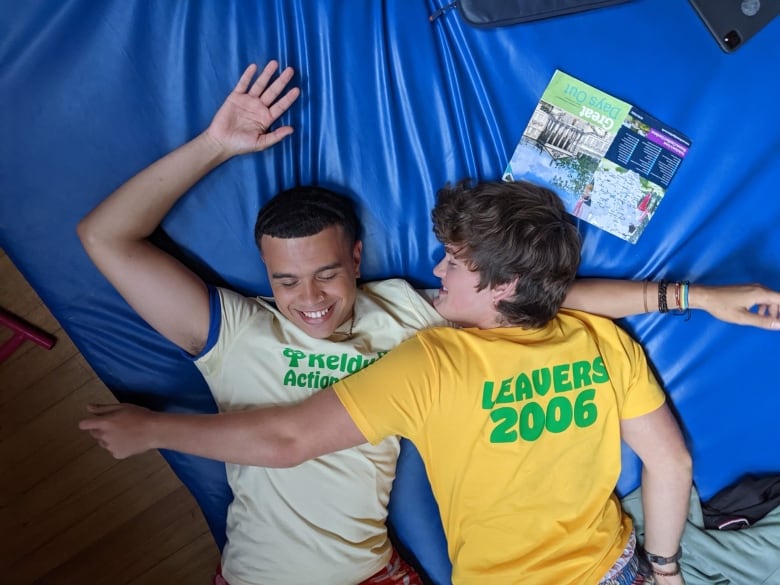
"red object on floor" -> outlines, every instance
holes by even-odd
[[[14,332],[12,337],[0,345],[0,363],[10,356],[25,340],[29,340],[47,349],[51,349],[56,342],[56,338],[53,336],[26,322],[5,310],[0,308],[0,324],[9,328]]]

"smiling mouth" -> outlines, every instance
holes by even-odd
[[[307,319],[315,320],[316,319],[321,319],[328,315],[333,309],[333,305],[324,309],[317,311],[300,311],[298,312]]]

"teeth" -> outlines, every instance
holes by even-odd
[[[301,311],[303,315],[310,319],[316,319],[320,318],[324,316],[328,313],[330,309],[329,308],[324,310],[312,312]]]

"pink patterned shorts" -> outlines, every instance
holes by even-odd
[[[421,578],[415,570],[401,558],[397,551],[393,550],[391,558],[385,567],[367,580],[363,581],[360,585],[423,585]],[[212,581],[213,585],[230,585],[224,578],[221,573],[221,566],[218,566],[216,573]]]
[[[633,530],[622,554],[598,585],[643,585],[647,583],[642,575],[639,571],[639,558],[637,554],[635,533]]]

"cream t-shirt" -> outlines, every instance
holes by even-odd
[[[399,449],[398,438],[390,437],[374,445],[364,445],[327,455],[286,470],[227,464],[227,476],[235,497],[228,511],[227,530],[228,541],[223,551],[222,566],[224,578],[233,585],[345,585],[362,581],[382,569],[389,559],[391,548],[386,529],[387,505]],[[220,312],[212,311],[212,329],[219,334],[214,344],[195,362],[207,382],[221,411],[297,402],[376,361],[418,330],[443,322],[429,303],[404,281],[395,279],[363,285],[358,291],[351,339],[339,342],[311,338],[284,317],[273,305],[261,299],[250,299],[225,289],[218,289]]]

